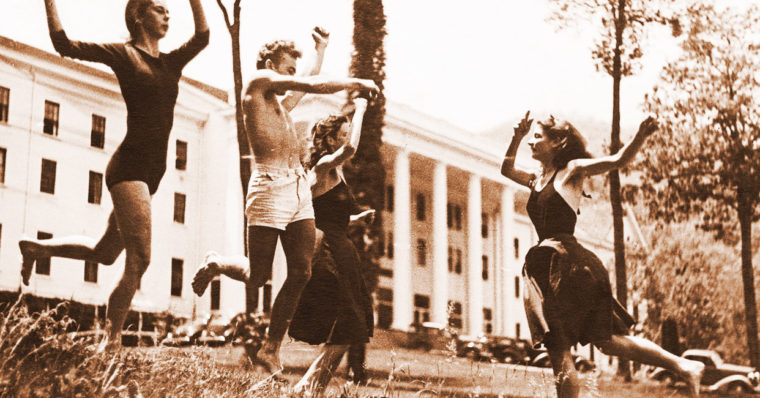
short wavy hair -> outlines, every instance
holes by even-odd
[[[129,0],[125,8],[125,23],[130,35],[133,40],[139,33],[137,20],[143,17],[150,6],[154,4],[153,0]]]
[[[557,150],[553,159],[553,166],[557,169],[564,169],[571,160],[585,158],[593,158],[586,148],[586,142],[584,138],[572,124],[567,121],[557,119],[551,115],[546,120],[538,122],[544,134],[552,140],[559,140],[561,143]]]
[[[294,42],[289,40],[277,40],[264,44],[259,52],[256,64],[256,69],[264,69],[266,66],[266,61],[271,59],[273,62],[277,62],[283,54],[287,54],[297,59],[301,57],[302,55],[301,51],[297,49]]]
[[[345,114],[334,114],[318,121],[312,128],[313,145],[308,163],[308,168],[313,168],[322,157],[333,152],[338,148],[332,148],[327,141],[327,137],[331,137],[335,140],[337,140],[339,132],[343,124],[349,122],[349,116]]]

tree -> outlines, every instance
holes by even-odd
[[[381,237],[383,233],[381,211],[384,205],[385,179],[385,170],[380,151],[385,111],[385,98],[383,93],[384,69],[385,65],[384,38],[386,34],[385,26],[386,20],[382,0],[355,0],[353,6],[354,30],[353,37],[354,51],[350,68],[351,76],[373,80],[380,89],[380,93],[369,105],[364,117],[362,138],[356,154],[349,165],[345,168],[346,175],[359,203],[377,210],[374,222],[371,227],[370,236],[374,244],[367,248],[373,267],[368,267],[365,276],[370,287],[376,286],[379,254],[378,245],[382,241]]]
[[[232,62],[235,102],[235,108],[237,135],[237,139],[239,154],[239,161],[240,179],[243,196],[244,199],[247,194],[247,187],[251,174],[252,166],[251,147],[248,141],[244,119],[242,105],[242,96],[243,84],[241,66],[240,43],[241,11],[240,0],[234,0],[232,7],[232,19],[231,19],[227,8],[221,0],[217,0],[217,4],[222,12],[226,26],[230,35],[232,51]],[[258,290],[246,284],[246,312],[254,312],[258,306]],[[248,246],[244,244],[244,252]],[[242,207],[246,206],[243,199]],[[248,232],[244,228],[244,235]],[[247,225],[244,218],[244,226]]]
[[[645,150],[642,192],[649,201],[651,214],[665,221],[677,221],[694,214],[702,214],[701,228],[714,232],[716,238],[728,239],[735,235],[737,218],[741,241],[741,263],[749,360],[753,366],[760,366],[760,360],[752,251],[751,223],[760,219],[760,93],[760,9],[756,4],[741,10],[716,7],[710,4],[696,4],[685,11],[689,21],[688,34],[681,44],[683,52],[679,59],[666,66],[662,72],[661,81],[647,98],[647,109],[656,114],[661,126],[661,134],[655,134]]]
[[[597,69],[610,75],[613,80],[613,99],[610,145],[610,153],[615,153],[622,148],[620,136],[620,83],[623,77],[632,75],[639,67],[638,60],[644,55],[641,47],[645,25],[650,22],[671,22],[675,20],[664,16],[663,11],[654,9],[658,7],[647,0],[552,0],[553,10],[550,19],[562,27],[575,23],[586,23],[590,20],[601,24],[601,35],[597,40],[592,51],[592,57],[597,63]],[[623,213],[620,178],[617,170],[609,171],[610,199],[613,221],[613,226],[617,299],[627,307],[627,278],[626,273]],[[621,361],[620,370],[629,377],[626,363]],[[674,24],[674,34],[678,33],[677,20]]]

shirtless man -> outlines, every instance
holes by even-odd
[[[245,211],[248,222],[247,244],[250,257],[249,264],[241,264],[241,258],[222,257],[213,252],[209,253],[194,277],[193,288],[201,296],[211,278],[221,273],[238,280],[242,279],[255,288],[261,287],[271,278],[273,260],[278,238],[281,242],[287,262],[287,277],[273,304],[267,339],[258,353],[249,352],[251,359],[271,372],[280,371],[279,348],[296,308],[303,288],[310,278],[312,257],[315,243],[315,228],[310,185],[302,165],[305,141],[295,130],[289,113],[306,93],[330,94],[343,90],[353,90],[375,92],[379,90],[373,81],[353,78],[329,78],[317,76],[296,77],[296,61],[301,55],[292,42],[280,40],[265,44],[259,53],[256,72],[244,93],[244,113],[249,142],[252,146],[255,163],[249,184]]]

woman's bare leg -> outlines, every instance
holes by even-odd
[[[308,396],[319,397],[328,385],[341,361],[342,357],[349,347],[348,345],[324,345],[319,355],[304,375],[294,387],[295,394],[305,394]]]
[[[704,364],[677,356],[665,350],[653,342],[649,340],[639,337],[624,335],[613,335],[609,341],[595,344],[606,354],[622,357],[630,360],[668,369],[680,376],[687,382],[692,396],[698,396],[701,378],[704,368]]]
[[[556,379],[557,393],[558,398],[574,398],[578,397],[580,389],[580,385],[577,373],[569,346],[561,345],[555,347],[548,347],[548,353]]]
[[[116,347],[120,345],[122,327],[140,280],[150,263],[151,251],[151,198],[147,185],[140,181],[127,181],[116,184],[111,190],[111,194],[114,204],[114,210],[121,234],[121,238],[126,250],[126,259],[124,272],[121,279],[109,297],[107,312],[107,340],[101,348]]]
[[[44,240],[28,239],[19,240],[19,246],[22,257],[22,266],[21,270],[22,282],[27,285],[37,259],[51,257],[62,257],[89,261],[107,265],[113,264],[124,248],[119,231],[117,220],[113,211],[108,220],[108,227],[97,243],[93,238],[82,236],[71,236]]]

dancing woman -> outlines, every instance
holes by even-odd
[[[532,122],[528,112],[515,128],[501,168],[501,173],[508,178],[531,189],[526,209],[539,237],[539,243],[527,252],[523,274],[526,289],[524,297],[526,313],[533,343],[546,345],[557,382],[558,398],[577,397],[580,387],[570,349],[577,343],[591,343],[600,348],[604,353],[668,369],[681,376],[687,383],[693,396],[698,396],[703,364],[673,355],[649,340],[627,335],[628,329],[634,322],[632,318],[613,296],[607,271],[596,255],[580,245],[573,235],[585,178],[623,167],[631,161],[648,136],[657,130],[657,122],[651,117],[643,121],[633,140],[616,154],[595,159],[587,152],[584,139],[570,123],[557,120],[553,117],[538,123],[540,128],[534,130],[528,142],[533,158],[540,162],[539,171],[531,172],[515,167],[515,158],[520,141],[530,132]]]
[[[373,316],[371,299],[360,271],[360,257],[348,233],[352,212],[356,207],[351,191],[344,178],[342,167],[355,153],[360,140],[363,119],[367,106],[367,100],[357,97],[354,101],[356,108],[350,126],[346,116],[331,116],[318,122],[313,128],[314,142],[310,162],[313,177],[312,190],[315,221],[318,233],[333,261],[317,255],[313,264],[312,277],[302,293],[300,301],[289,330],[290,337],[312,344],[324,344],[318,357],[295,387],[296,391],[306,391],[318,396],[324,391],[336,370],[344,354],[351,345],[361,345],[368,342],[373,333]],[[354,369],[355,373],[363,373],[363,369]],[[360,215],[373,215],[371,210]]]
[[[109,265],[113,263],[122,251],[126,250],[125,268],[121,279],[110,296],[107,309],[107,336],[101,348],[115,348],[119,346],[122,327],[140,279],[150,263],[151,251],[151,197],[156,192],[166,168],[167,149],[182,68],[208,44],[209,32],[200,0],[189,0],[195,22],[195,33],[189,41],[171,53],[160,53],[158,44],[168,31],[169,13],[164,0],[128,0],[125,10],[125,20],[131,38],[127,43],[96,44],[69,40],[62,27],[54,0],[44,0],[51,39],[57,52],[63,56],[106,64],[115,72],[127,109],[127,134],[110,160],[106,170],[106,184],[112,197],[114,208],[109,218],[107,229],[98,242],[86,237],[75,236],[46,240],[20,240],[19,245],[23,260],[21,272],[22,282],[27,286],[37,259],[54,256],[85,260]]]

